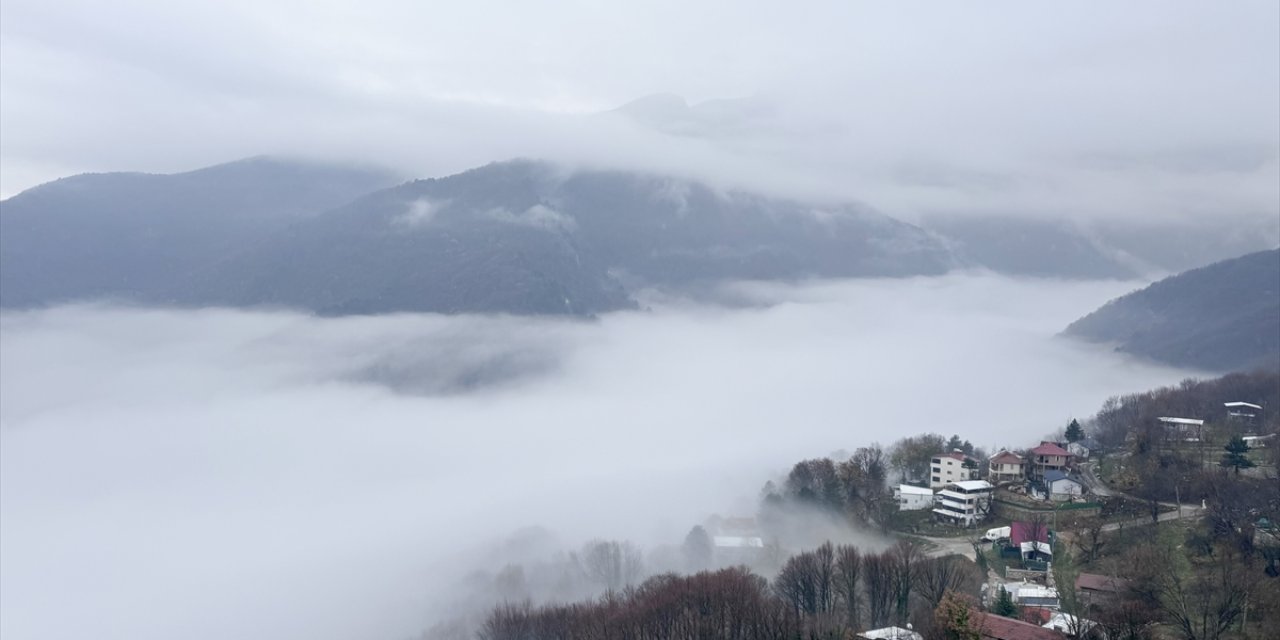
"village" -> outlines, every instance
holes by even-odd
[[[594,540],[548,576],[581,575],[606,591],[603,597],[574,604],[495,608],[483,638],[517,637],[527,624],[619,624],[618,629],[652,629],[662,638],[674,623],[687,638],[733,625],[726,637],[892,640],[968,639],[973,640],[1213,640],[1269,638],[1280,621],[1280,476],[1278,472],[1280,375],[1255,371],[1108,399],[1096,416],[1048,428],[1024,448],[1013,446],[987,452],[960,437],[929,433],[906,436],[887,446],[873,444],[795,463],[787,474],[764,484],[757,513],[710,517],[690,530],[679,549],[653,549],[645,557],[629,543]]]
[[[1176,521],[1187,531],[1208,509],[1207,501],[1164,500],[1131,494],[1134,484],[1123,469],[1144,430],[1131,430],[1119,446],[1109,447],[1073,419],[1058,441],[1044,440],[1027,449],[1003,449],[985,457],[970,445],[937,452],[929,458],[926,476],[906,479],[894,486],[885,529],[894,537],[920,545],[926,555],[938,558],[963,556],[975,559],[982,576],[977,605],[984,610],[978,637],[984,640],[1025,640],[1075,638],[1110,640],[1145,637],[1137,631],[1151,622],[1132,622],[1127,634],[1115,622],[1090,619],[1110,615],[1105,609],[1134,596],[1135,585],[1112,565],[1096,562],[1103,546],[1120,546],[1119,534],[1128,533],[1133,545],[1135,532],[1158,523]],[[1275,433],[1260,433],[1262,405],[1243,401],[1223,402],[1215,415],[1200,417],[1158,416],[1150,422],[1162,450],[1175,453],[1207,468],[1227,467],[1260,478],[1276,473],[1252,462],[1262,450],[1276,446]],[[715,564],[759,566],[761,558],[778,553],[754,518],[728,518],[709,521],[709,541]],[[908,623],[858,631],[853,637],[869,640],[924,640]],[[1265,517],[1257,517],[1250,528],[1253,547],[1271,549],[1280,545],[1276,525]],[[821,502],[821,480],[812,480],[812,487],[790,488],[798,496]],[[823,476],[825,465],[807,460],[800,476]],[[1116,478],[1116,487],[1102,481],[1102,477]],[[1071,569],[1054,561],[1064,555]],[[1173,487],[1175,495],[1187,488]]]

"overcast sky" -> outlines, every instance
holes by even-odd
[[[777,2],[538,2],[337,2],[6,0],[0,6],[0,193],[7,196],[48,179],[77,172],[112,170],[178,171],[261,153],[312,156],[387,164],[413,177],[445,174],[518,155],[675,171],[776,192],[863,201],[903,218],[936,211],[991,211],[1106,216],[1276,215],[1280,204],[1280,6],[1273,0],[1229,2],[917,3],[807,3],[803,9]],[[667,109],[638,121],[599,113],[653,93],[675,93],[692,103],[735,98],[684,114]]]

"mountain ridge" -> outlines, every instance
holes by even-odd
[[[1280,248],[1245,255],[1181,273],[1110,301],[1095,311],[1075,321],[1064,330],[1064,335],[1093,342],[1115,344],[1117,350],[1175,365],[1224,372],[1255,368],[1280,369]]]

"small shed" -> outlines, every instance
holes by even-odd
[[[1047,562],[1051,561],[1053,555],[1051,546],[1047,543],[1041,542],[1024,542],[1020,544],[1020,556],[1025,561]]]

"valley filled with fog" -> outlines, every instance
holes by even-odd
[[[644,548],[678,543],[691,526],[712,514],[754,515],[759,487],[797,460],[927,431],[958,434],[987,449],[1030,444],[1072,418],[1091,415],[1106,397],[1174,382],[1195,373],[1159,367],[1055,336],[1072,320],[1142,282],[1026,280],[974,273],[913,279],[829,281],[798,285],[742,283],[717,290],[714,305],[649,292],[640,309],[583,319],[408,314],[322,318],[287,311],[183,310],[87,305],[4,313],[0,328],[5,346],[0,367],[0,594],[4,637],[186,638],[299,637],[314,638],[410,638],[464,605],[456,586],[469,570],[500,568],[519,532],[540,526],[568,549],[594,537],[629,540]]]

